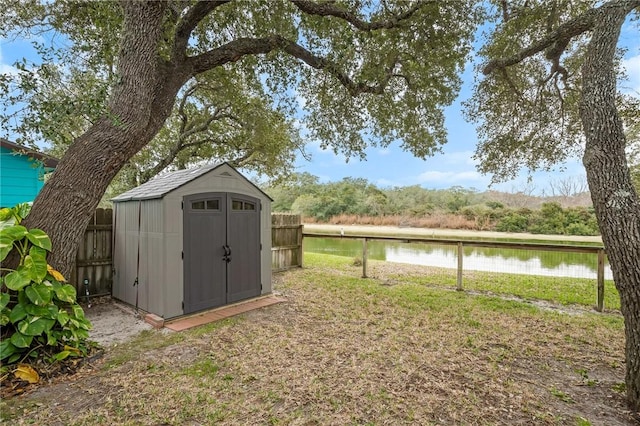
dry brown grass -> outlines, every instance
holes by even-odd
[[[348,215],[344,214],[333,216],[327,223],[338,225],[364,225],[387,226],[412,227],[423,228],[461,229],[468,230],[486,230],[488,225],[485,223],[481,223],[476,220],[468,219],[461,215],[441,213],[435,213],[430,215],[419,217],[414,217],[398,215],[378,216],[368,216]],[[320,223],[313,218],[306,217],[302,219],[304,223]]]
[[[528,304],[404,283],[402,277],[429,276],[429,268],[371,262],[371,279],[357,279],[358,270],[343,259],[309,254],[305,259],[307,268],[276,275],[276,289],[289,301],[216,324],[201,327],[174,337],[152,332],[108,354],[100,371],[40,389],[3,406],[14,424],[45,424],[246,425],[279,424],[293,425],[568,424],[632,425],[631,415],[624,410],[622,394],[616,391],[623,379],[623,325],[620,316],[588,314],[574,315],[542,311]]]

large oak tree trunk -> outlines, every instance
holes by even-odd
[[[622,25],[628,12],[622,8],[612,8],[598,20],[593,32],[582,70],[583,90],[580,111],[586,139],[586,145],[583,160],[595,210],[615,282],[621,298],[621,310],[625,320],[626,349],[626,377],[627,399],[633,411],[640,411],[640,201],[633,186],[625,154],[626,141],[622,124],[616,108],[616,74],[614,69],[616,45]]]
[[[25,226],[43,229],[51,238],[54,247],[48,261],[66,276],[70,276],[71,269],[75,261],[76,250],[91,217],[111,181],[128,160],[151,140],[160,129],[171,111],[178,91],[188,77],[186,72],[171,67],[169,63],[159,58],[158,47],[162,37],[162,21],[166,6],[166,2],[149,2],[144,5],[124,2],[123,6],[125,18],[119,64],[120,81],[113,89],[108,106],[108,112],[84,134],[74,141],[60,161],[56,171],[35,200],[31,213],[25,221]]]

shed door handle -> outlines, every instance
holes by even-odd
[[[224,254],[222,260],[227,262],[228,264],[231,260],[231,250],[229,246],[227,245],[223,245]]]

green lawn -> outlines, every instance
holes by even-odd
[[[108,350],[102,363],[74,378],[41,389],[36,393],[2,402],[2,415],[10,424],[121,425],[193,424],[267,425],[551,424],[555,425],[620,424],[630,421],[623,409],[624,325],[620,314],[539,309],[536,305],[491,294],[453,291],[451,283],[417,267],[370,262],[372,278],[362,279],[349,258],[305,254],[305,268],[275,275],[275,289],[287,302],[177,334],[146,332],[131,342]],[[507,291],[504,283],[491,283],[484,289],[496,294]],[[526,297],[543,297],[549,290],[536,290]],[[472,289],[472,279],[465,277],[465,285]]]
[[[585,308],[594,308],[597,303],[597,285],[595,279],[543,276],[469,271],[463,273],[463,289],[486,292],[507,296],[510,295],[533,300],[541,300],[564,305],[578,305]],[[388,279],[425,285],[431,287],[456,288],[457,278],[455,270],[443,268],[424,267],[423,272],[410,275],[404,273],[396,274],[388,272],[383,275]],[[620,299],[613,280],[605,280],[604,305],[605,309],[614,310],[620,310]],[[375,265],[367,274],[372,276],[376,276]],[[353,261],[345,258],[344,263],[349,263]],[[308,259],[309,254],[305,252],[305,260]]]

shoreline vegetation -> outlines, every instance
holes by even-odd
[[[437,229],[455,229],[520,233],[563,235],[596,236],[600,233],[589,193],[583,190],[582,186],[572,186],[572,190],[561,191],[551,190],[549,195],[533,196],[529,190],[512,193],[493,191],[480,192],[476,190],[457,187],[446,189],[428,189],[418,186],[386,188],[380,188],[364,179],[346,178],[338,182],[320,183],[317,177],[305,173],[293,175],[286,186],[274,186],[265,189],[273,199],[272,212],[290,212],[302,215],[307,223],[348,224],[407,227]]]
[[[600,236],[585,236],[538,234],[519,232],[505,232],[458,229],[399,226],[387,225],[371,225],[354,222],[334,223],[316,223],[308,218],[303,218],[304,233],[325,234],[330,234],[334,233],[338,235],[343,231],[347,235],[387,236],[469,240],[474,241],[499,241],[545,243],[575,245],[585,245],[602,246],[602,240]]]

